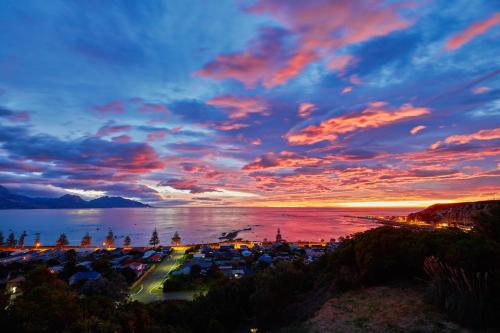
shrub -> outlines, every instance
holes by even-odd
[[[493,280],[487,272],[483,273],[479,272],[473,274],[465,272],[464,269],[453,267],[442,262],[437,257],[430,257],[425,259],[424,266],[425,271],[430,279],[428,290],[428,296],[431,302],[439,306],[454,320],[466,325],[478,327],[487,327],[495,324],[496,318],[500,312],[496,299],[495,291],[498,281]]]

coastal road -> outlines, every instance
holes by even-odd
[[[170,299],[178,299],[190,301],[195,297],[196,292],[186,291],[164,293],[162,289],[163,283],[170,272],[177,268],[180,264],[180,260],[184,254],[184,250],[174,250],[171,254],[156,266],[153,271],[149,273],[149,275],[145,277],[141,284],[133,290],[130,295],[130,300],[145,303],[149,303],[158,301],[162,301]]]
[[[174,250],[170,255],[157,265],[155,269],[146,276],[140,285],[131,293],[130,298],[131,300],[146,303],[168,299],[167,294],[163,293],[162,288],[163,282],[171,271],[175,270],[179,265],[184,252],[185,251]]]

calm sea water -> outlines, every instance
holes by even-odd
[[[133,245],[141,246],[147,244],[154,226],[158,230],[161,243],[168,245],[174,232],[178,231],[184,243],[216,241],[221,233],[251,227],[250,231],[240,232],[239,237],[250,240],[274,239],[278,226],[284,238],[289,241],[326,239],[336,238],[372,228],[379,225],[366,220],[344,217],[346,215],[358,216],[373,215],[405,215],[415,209],[351,209],[329,208],[128,208],[124,209],[72,209],[50,210],[0,210],[0,229],[6,238],[10,231],[14,231],[17,238],[24,229],[28,234],[26,244],[31,246],[36,232],[41,233],[42,244],[53,245],[61,232],[66,233],[71,244],[79,244],[82,237],[86,232],[90,232],[94,244],[100,244],[111,227],[117,238],[116,243],[121,245],[124,235],[130,235]]]

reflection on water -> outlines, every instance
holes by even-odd
[[[168,244],[174,232],[178,231],[184,243],[216,241],[222,232],[251,227],[252,230],[240,233],[240,237],[251,240],[273,239],[277,228],[280,227],[283,237],[288,241],[325,239],[336,238],[371,228],[377,225],[369,221],[345,217],[345,215],[363,216],[368,215],[405,215],[414,210],[408,209],[385,209],[305,208],[155,208],[96,209],[30,210],[0,210],[0,229],[6,237],[11,230],[18,234],[24,230],[28,232],[27,244],[32,244],[34,233],[41,232],[42,244],[53,244],[61,232],[65,232],[71,244],[79,244],[82,236],[87,232],[91,234],[94,244],[101,243],[108,229],[112,228],[117,238],[117,244],[121,244],[121,239],[129,234],[134,245],[146,245],[154,227],[158,229],[160,239],[163,244]]]

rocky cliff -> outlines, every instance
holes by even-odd
[[[446,204],[436,204],[416,213],[408,214],[408,221],[424,221],[430,223],[443,223],[454,224],[469,225],[473,224],[473,216],[481,211],[490,210],[496,207],[500,207],[500,200],[490,200],[486,201],[469,202]]]

